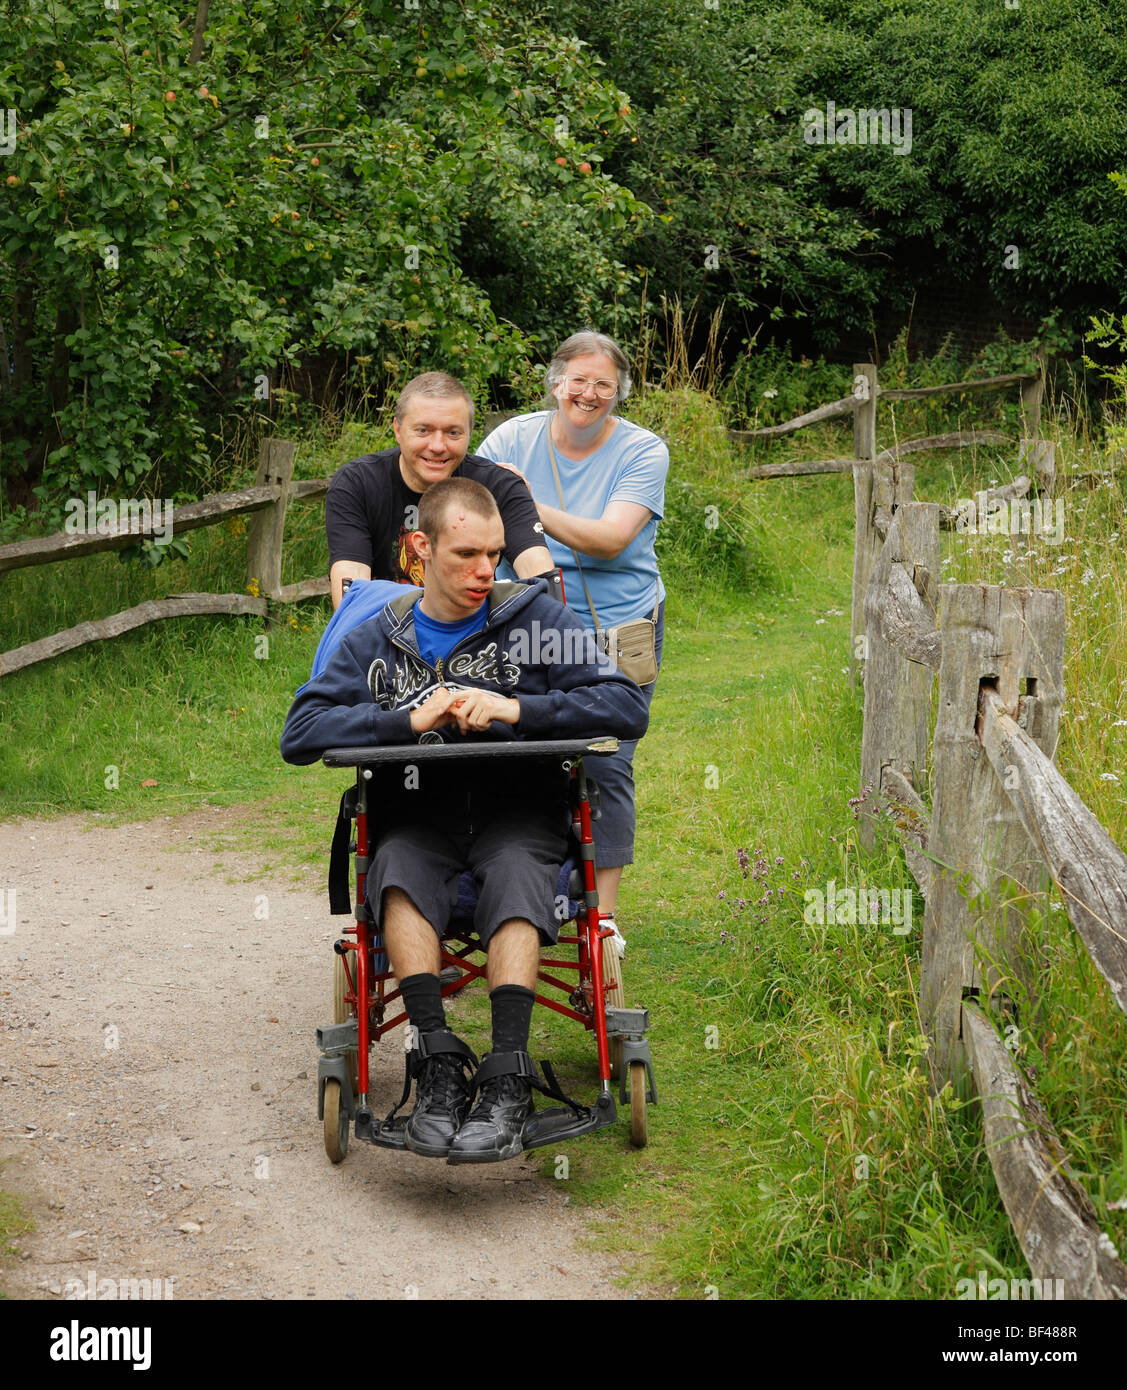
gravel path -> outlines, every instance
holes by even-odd
[[[590,1216],[569,1211],[565,1192],[523,1160],[469,1169],[353,1142],[343,1165],[328,1163],[316,1114],[316,1024],[331,1022],[331,941],[340,931],[321,889],[288,887],[261,876],[262,860],[242,852],[216,853],[212,846],[248,809],[232,808],[109,828],[77,818],[0,824],[0,888],[16,894],[15,932],[0,933],[0,1145],[1,1186],[25,1195],[38,1223],[0,1281],[11,1298],[67,1297],[70,1280],[172,1280],[174,1299],[341,1298],[624,1298],[613,1259],[581,1249]],[[401,1087],[401,1035],[398,1029],[373,1054],[376,1108],[390,1108]]]

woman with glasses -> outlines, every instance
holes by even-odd
[[[516,469],[525,479],[535,499],[554,563],[562,569],[567,603],[592,632],[649,617],[656,622],[656,658],[660,665],[663,638],[665,593],[655,555],[654,538],[664,507],[664,487],[669,465],[668,448],[658,436],[613,413],[627,398],[631,383],[627,360],[615,341],[603,334],[585,331],[572,335],[557,350],[546,372],[545,387],[555,401],[553,408],[511,418],[490,433],[475,453]],[[614,757],[598,759],[593,772],[600,789],[601,817],[593,824],[601,911],[611,913],[621,954],[625,946],[613,917],[624,866],[633,862],[635,823],[633,758],[636,742],[625,742]],[[641,686],[649,703],[656,682]]]

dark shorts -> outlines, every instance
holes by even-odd
[[[585,764],[589,778],[598,785],[600,797],[600,818],[592,822],[592,834],[596,849],[596,862],[599,867],[625,866],[633,863],[636,826],[635,793],[633,763],[638,740],[620,742],[618,752],[608,757],[592,758]],[[657,661],[660,670],[663,648],[665,603],[663,599],[659,613],[655,643]],[[641,689],[648,706],[652,700],[657,678]]]
[[[457,905],[459,877],[467,870],[473,873],[479,890],[473,924],[484,949],[492,935],[504,922],[517,917],[537,926],[544,944],[556,943],[560,926],[556,912],[556,893],[561,865],[567,857],[567,837],[559,815],[548,817],[521,811],[492,819],[487,829],[473,834],[451,833],[420,824],[402,825],[384,833],[373,857],[366,885],[367,900],[382,911],[383,893],[389,887],[401,888],[441,938]]]

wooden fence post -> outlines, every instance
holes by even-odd
[[[876,452],[876,413],[879,388],[876,365],[869,363],[853,364],[854,426],[854,460],[853,465],[855,516],[855,543],[852,598],[850,666],[855,680],[863,669],[863,644],[861,640],[865,632],[864,602],[870,573],[881,543],[873,527],[873,462]]]
[[[1039,351],[1035,353],[1037,374],[1035,378],[1022,384],[1020,391],[1023,436],[1034,438],[1041,434],[1041,414],[1045,389],[1045,378],[1046,366],[1043,353]]]
[[[939,678],[939,708],[933,743],[935,780],[928,852],[937,864],[925,910],[920,991],[922,1017],[931,1040],[932,1079],[937,1090],[949,1079],[961,1088],[967,1075],[961,1030],[963,997],[978,994],[983,1005],[995,991],[1013,1000],[1022,992],[1006,979],[1016,975],[1028,998],[1032,974],[1022,933],[1029,897],[1048,882],[1043,856],[1030,839],[986,755],[977,729],[981,687],[992,686],[1050,758],[1055,748],[1063,683],[1064,601],[1060,592],[967,584],[940,585],[941,660]]]
[[[1041,497],[1052,496],[1055,490],[1056,477],[1055,458],[1055,442],[1024,436],[1019,442],[1019,467],[1029,472],[1034,479],[1037,495]]]
[[[295,442],[269,438],[262,443],[255,486],[277,485],[281,488],[278,500],[255,516],[249,527],[247,547],[247,585],[256,580],[259,595],[278,599],[281,595],[281,569],[285,518],[295,458],[296,447]]]
[[[861,784],[871,786],[878,795],[870,798],[871,813],[861,816],[860,837],[865,848],[873,848],[876,816],[881,806],[882,779],[889,767],[899,772],[918,793],[925,789],[933,667],[907,658],[883,636],[883,616],[894,565],[902,567],[897,576],[910,583],[920,603],[920,616],[931,628],[937,627],[940,504],[906,503],[895,510],[887,538],[873,570],[866,599],[865,700],[861,761]]]
[[[1042,352],[1036,354],[1038,376],[1021,387],[1022,436],[1019,442],[1018,468],[1025,468],[1031,473],[1038,497],[1051,496],[1055,489],[1056,476],[1055,461],[1055,444],[1041,438],[1041,419],[1044,394],[1046,366]]]

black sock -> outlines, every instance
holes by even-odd
[[[421,1034],[447,1028],[438,975],[417,974],[400,981],[400,988],[409,1021]]]
[[[527,1051],[532,1011],[535,1000],[533,991],[514,983],[496,987],[489,994],[492,1012],[492,1051],[499,1053]]]

